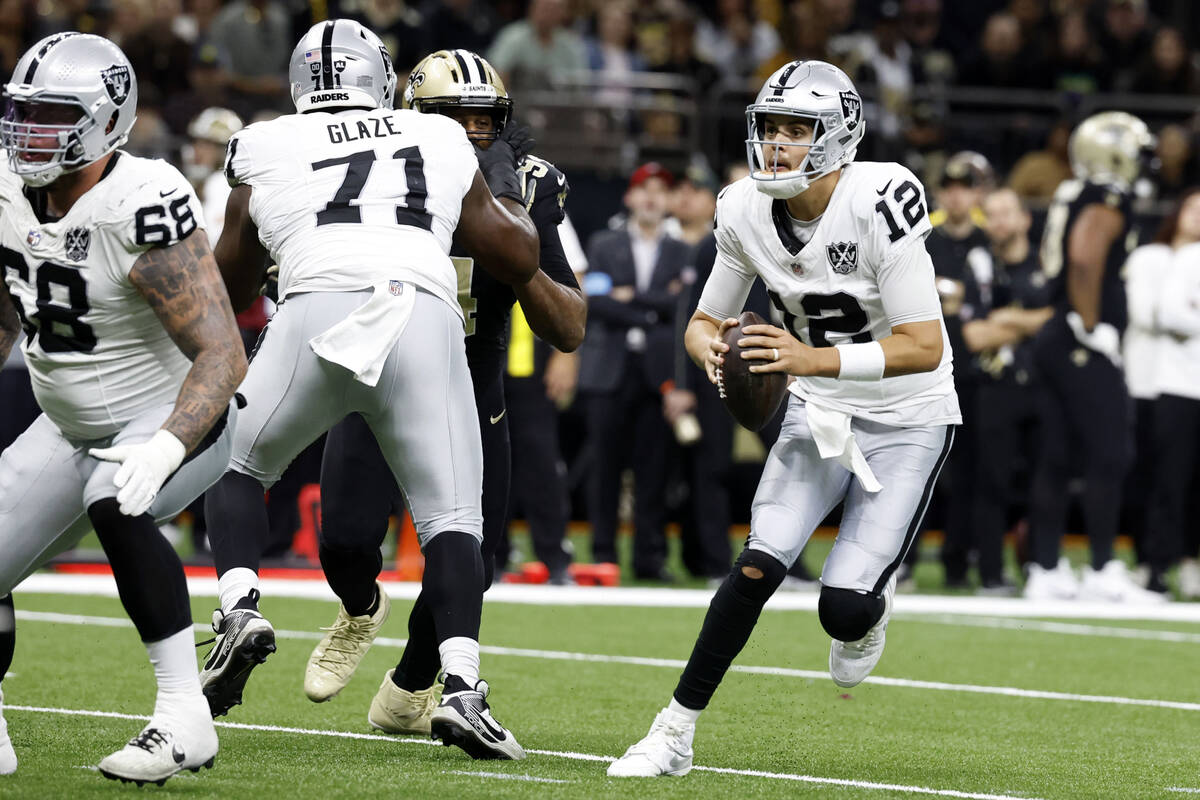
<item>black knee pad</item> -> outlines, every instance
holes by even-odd
[[[880,595],[842,588],[822,587],[818,605],[819,618],[824,629],[835,640],[846,642],[856,641],[864,637],[867,633],[882,617],[885,607],[884,598]]]
[[[758,550],[744,549],[735,562],[731,572],[730,579],[733,589],[745,597],[755,602],[761,607],[779,587],[787,573],[787,567],[771,555]],[[762,578],[752,578],[743,573],[743,567],[749,567],[762,571]]]

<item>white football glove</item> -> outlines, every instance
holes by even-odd
[[[1091,332],[1087,331],[1081,316],[1076,311],[1072,311],[1067,314],[1066,320],[1075,337],[1080,344],[1105,356],[1118,368],[1122,367],[1120,334],[1114,326],[1108,323],[1102,322],[1097,323]]]
[[[116,497],[122,514],[133,517],[139,516],[148,510],[167,478],[181,465],[186,453],[186,447],[174,435],[164,429],[159,429],[149,441],[138,444],[117,446],[90,450],[90,455],[98,459],[121,464],[114,477],[114,484],[120,490]]]

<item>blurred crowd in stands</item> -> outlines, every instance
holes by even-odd
[[[821,58],[845,67],[866,99],[867,136],[858,158],[898,160],[921,176],[936,209],[931,246],[949,328],[956,330],[955,375],[973,408],[927,525],[945,531],[942,553],[947,587],[1011,594],[1018,575],[1004,555],[1005,534],[1020,545],[1038,432],[1028,360],[1021,341],[992,347],[981,324],[999,317],[1037,333],[1039,246],[1045,205],[1070,168],[1066,141],[1083,108],[1131,106],[1157,134],[1156,169],[1136,185],[1139,241],[1128,271],[1131,325],[1126,344],[1128,387],[1136,403],[1137,462],[1130,475],[1121,528],[1137,540],[1142,584],[1161,592],[1169,568],[1183,598],[1200,598],[1200,517],[1190,507],[1200,426],[1200,283],[1164,255],[1200,238],[1200,115],[1195,98],[1200,85],[1200,5],[1184,0],[638,0],[328,0],[0,0],[0,71],[7,76],[24,48],[50,32],[71,29],[104,34],[125,49],[139,78],[139,118],[127,149],[177,162],[198,188],[214,242],[228,191],[220,171],[226,141],[242,124],[290,110],[286,63],[295,40],[316,19],[354,17],[381,34],[404,81],[410,66],[432,49],[467,48],[485,55],[506,79],[517,112],[548,145],[537,152],[565,169],[572,185],[564,241],[589,301],[589,333],[579,353],[563,355],[534,340],[518,313],[513,324],[508,393],[514,440],[513,516],[528,522],[536,555],[560,578],[572,552],[563,542],[570,519],[590,523],[592,560],[618,561],[617,530],[625,522],[635,531],[630,576],[668,582],[666,528],[678,523],[686,569],[697,577],[722,579],[731,560],[730,525],[747,522],[750,495],[779,422],[754,435],[737,428],[700,372],[686,359],[680,337],[713,261],[712,218],[720,186],[745,174],[743,108],[768,74],[794,58]],[[551,148],[555,90],[574,96],[586,86],[582,107],[618,118],[617,162],[601,162],[599,146]],[[319,471],[319,440],[271,493],[274,555],[285,556],[300,521],[296,498]],[[0,445],[7,444],[34,412],[17,352],[0,375]],[[266,302],[240,318],[249,348],[271,312]],[[771,303],[758,285],[749,306],[768,316]],[[786,585],[811,585],[803,558]],[[664,96],[681,85],[690,106]],[[688,118],[676,125],[660,112]]]

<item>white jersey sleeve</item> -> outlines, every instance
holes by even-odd
[[[910,170],[900,164],[871,162],[859,166],[871,169],[859,179],[866,185],[859,186],[853,204],[865,234],[863,245],[868,263],[882,265],[893,259],[893,254],[908,247],[912,241],[923,241],[932,230],[928,212],[928,204],[922,184]]]
[[[119,280],[127,277],[139,256],[154,247],[168,247],[181,241],[205,226],[203,208],[192,187],[179,170],[163,161],[147,161],[134,182],[112,207],[103,223],[119,249],[114,248],[115,257],[105,266],[114,271],[114,277]]]
[[[936,288],[933,264],[922,239],[908,238],[891,250],[888,260],[878,268],[877,280],[882,304],[890,326],[894,326],[906,323],[941,319],[941,303]]]
[[[726,201],[727,192],[723,190],[718,198],[718,208],[715,221],[715,236],[717,252],[713,268],[705,284],[697,309],[715,319],[736,318],[742,311],[757,274],[753,265],[748,260],[735,232],[730,225],[723,223],[722,206]]]

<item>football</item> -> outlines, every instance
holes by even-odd
[[[718,390],[728,410],[737,422],[752,431],[758,431],[772,418],[786,394],[787,377],[783,372],[767,373],[752,373],[749,368],[756,363],[764,363],[741,358],[742,349],[737,343],[743,336],[742,329],[748,325],[769,324],[761,316],[750,310],[739,315],[739,325],[728,330],[722,340],[731,348],[725,356],[724,364],[718,375]]]

